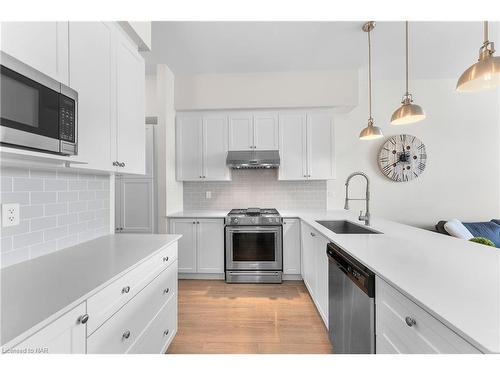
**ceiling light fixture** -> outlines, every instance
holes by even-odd
[[[383,137],[382,130],[378,127],[374,125],[374,121],[372,115],[372,97],[371,90],[372,92],[371,61],[371,32],[375,26],[375,21],[371,21],[366,23],[362,26],[362,30],[368,34],[368,65],[369,79],[368,83],[369,89],[369,113],[368,126],[361,131],[359,135],[359,140],[370,140],[379,138]]]
[[[488,21],[484,21],[483,26],[483,30],[484,40],[482,45],[479,50],[479,61],[467,69],[460,77],[457,83],[456,90],[460,92],[475,92],[500,86],[500,57],[494,57],[494,43],[488,40]]]
[[[422,107],[416,104],[413,104],[413,100],[412,96],[409,92],[408,84],[409,80],[409,47],[408,24],[407,20],[405,24],[406,44],[406,74],[405,78],[406,82],[406,90],[405,94],[402,99],[400,107],[392,114],[390,123],[393,125],[400,125],[414,123],[422,120],[426,117]]]

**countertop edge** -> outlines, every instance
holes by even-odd
[[[141,264],[177,241],[183,236],[181,235],[171,234],[174,238],[134,264],[114,276],[75,300],[61,309],[55,312],[51,315],[35,325],[15,337],[4,344],[0,344],[0,348],[11,348],[25,340],[37,332],[53,322],[76,307],[89,298],[105,288],[137,267]]]

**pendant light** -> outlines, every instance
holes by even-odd
[[[408,84],[409,80],[409,47],[408,24],[407,20],[405,24],[406,46],[406,74],[405,78],[406,86],[406,90],[401,102],[401,106],[392,114],[390,123],[394,125],[400,125],[414,123],[422,120],[426,118],[424,111],[419,105],[413,104],[413,100],[412,96],[409,92]]]
[[[475,92],[500,86],[500,57],[494,57],[494,43],[488,40],[488,22],[484,20],[483,27],[484,41],[479,50],[479,61],[467,69],[460,77],[457,83],[456,90],[460,92]]]
[[[382,130],[378,127],[374,125],[374,121],[372,115],[372,99],[371,90],[372,86],[371,67],[371,32],[375,26],[375,21],[371,21],[363,24],[362,30],[368,34],[368,62],[369,78],[368,82],[369,90],[369,116],[368,123],[367,127],[362,130],[359,135],[359,140],[370,140],[379,138],[383,137]]]

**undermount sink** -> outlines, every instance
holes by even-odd
[[[335,233],[340,234],[382,234],[382,233],[361,225],[355,224],[349,221],[343,220],[335,220],[331,221],[315,221]]]

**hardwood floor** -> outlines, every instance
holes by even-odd
[[[238,353],[332,353],[328,337],[328,333],[302,281],[287,281],[282,284],[227,284],[223,281],[215,280],[179,280],[179,311],[178,332],[167,352],[176,354],[187,353],[193,354],[210,353],[218,353],[223,354]]]

